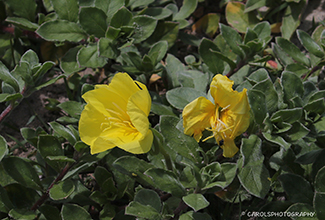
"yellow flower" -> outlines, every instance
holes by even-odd
[[[149,127],[148,117],[151,106],[151,99],[146,86],[139,82],[135,81],[126,73],[117,73],[113,78],[109,85],[96,85],[94,90],[89,91],[82,96],[87,103],[81,114],[79,125],[80,139],[91,147],[91,154],[99,153],[117,146],[126,151],[136,154],[140,154],[148,152],[151,147],[153,139],[153,135]]]
[[[220,147],[223,149],[223,155],[226,157],[232,157],[237,153],[238,149],[233,140],[239,135],[246,131],[250,122],[250,108],[245,88],[242,92],[234,91],[232,88],[234,82],[225,76],[218,74],[213,79],[210,86],[211,95],[214,99],[214,103],[204,97],[199,97],[187,105],[182,112],[183,117],[184,133],[188,135],[193,135],[197,142],[202,138],[202,133],[205,129],[213,132],[212,135],[203,140],[204,141],[214,137],[218,144],[222,139],[224,144]]]

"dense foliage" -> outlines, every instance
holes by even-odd
[[[299,30],[301,16],[308,0],[256,0],[238,1],[186,0],[182,1],[170,0],[0,0],[0,97],[1,107],[0,123],[5,122],[14,108],[20,108],[20,102],[63,78],[66,88],[67,101],[50,100],[46,108],[56,112],[56,119],[36,128],[24,126],[17,128],[21,135],[21,141],[9,135],[0,136],[0,219],[76,219],[80,220],[97,219],[125,220],[130,219],[205,219],[250,219],[249,213],[308,213],[312,216],[303,217],[288,215],[282,219],[325,219],[325,149],[325,88],[323,68],[325,64],[325,25],[316,23],[308,30]],[[147,86],[152,100],[149,120],[153,137],[153,143],[149,152],[144,154],[133,154],[116,147],[97,154],[91,154],[89,146],[80,140],[78,125],[81,113],[86,103],[80,96],[94,89],[95,84],[108,84],[116,72],[126,72],[134,79]],[[213,138],[202,141],[211,135],[211,131],[203,129],[203,138],[198,142],[191,136],[184,134],[182,111],[190,103],[200,97],[211,101],[210,84],[216,74],[224,75],[234,82],[233,89],[239,92],[246,91],[250,109],[250,121],[248,130],[233,139],[239,150],[232,158],[223,157],[223,140],[217,141]],[[21,157],[13,150],[31,145],[35,151],[30,157]],[[7,142],[13,138],[17,145],[8,147]],[[279,219],[275,216],[263,216],[258,219]]]

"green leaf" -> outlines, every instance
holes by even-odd
[[[167,41],[160,41],[151,46],[151,47],[148,53],[148,56],[151,58],[153,66],[154,66],[164,58],[166,54],[168,49],[168,45]]]
[[[142,8],[147,6],[155,1],[156,0],[144,0],[140,1],[136,0],[129,0],[129,4],[127,5],[132,9],[130,10],[134,10],[136,8]]]
[[[252,112],[254,116],[254,121],[255,119],[256,123],[262,125],[263,122],[266,116],[267,112],[265,97],[264,93],[260,91],[252,89],[249,89],[247,93],[249,102],[251,107]]]
[[[322,168],[318,171],[316,176],[315,179],[315,191],[319,193],[325,193],[325,167]]]
[[[101,186],[102,186],[106,180],[112,176],[110,172],[108,170],[101,166],[97,166],[95,170],[94,174],[96,181],[100,187]]]
[[[274,122],[283,122],[292,123],[298,120],[302,117],[303,112],[302,108],[295,108],[293,109],[286,109],[280,110],[274,113],[271,117],[271,121]]]
[[[264,159],[261,148],[262,141],[255,135],[251,135],[248,140],[243,138],[242,143],[240,150],[243,157],[243,167],[239,167],[239,172],[238,177],[241,183],[246,190],[251,194],[255,196],[260,198],[264,198],[269,191],[270,187],[270,181],[268,180],[269,176],[268,170],[266,168],[263,163]]]
[[[61,218],[59,210],[54,206],[52,205],[43,205],[37,209],[45,216],[46,220],[62,220],[62,218]]]
[[[153,114],[162,115],[168,115],[175,116],[175,112],[174,114],[172,107],[164,105],[160,103],[154,102],[152,102],[151,107],[151,112],[155,113]]]
[[[51,156],[62,156],[64,155],[64,151],[62,148],[61,144],[57,139],[56,137],[49,135],[40,135],[38,138],[37,146],[40,154],[42,154],[41,155],[49,165],[58,171],[62,168],[62,164],[58,164],[60,163],[56,161],[51,161],[46,157]]]
[[[162,20],[172,15],[172,11],[166,8],[154,7],[150,7],[144,10],[143,14],[148,15],[157,19],[158,20]]]
[[[63,0],[51,0],[51,3],[56,13],[60,19],[69,21],[73,22],[77,22],[78,20],[78,15],[79,9],[78,0],[71,0],[67,1]]]
[[[7,192],[8,196],[10,200],[14,206],[13,208],[25,210],[30,210],[31,206],[31,204],[34,204],[40,197],[40,196],[37,191],[32,189],[27,186],[22,185],[17,183],[12,183],[8,185],[5,188]],[[19,196],[17,196],[17,194],[19,191]]]
[[[224,64],[223,60],[218,58],[218,54],[216,54],[216,51],[219,51],[219,49],[217,45],[209,39],[203,38],[199,46],[199,53],[201,57],[204,62],[209,68],[209,70],[213,73],[223,73],[224,69]]]
[[[98,43],[99,55],[102,57],[104,57],[112,59],[116,59],[118,56],[120,52],[118,51],[116,47],[116,43],[113,41],[107,38],[101,38]]]
[[[99,56],[97,45],[91,45],[91,44],[86,47],[81,48],[78,53],[77,56],[77,60],[79,64],[79,66],[86,67],[94,68],[103,67],[107,62],[107,58]]]
[[[71,130],[56,122],[50,122],[49,124],[54,131],[57,135],[65,138],[66,139],[73,145],[76,143],[77,139],[71,131]]]
[[[324,205],[323,205],[325,201],[325,194],[323,193],[315,193],[314,200],[314,206],[316,213],[318,219],[322,219],[325,218],[325,212]]]
[[[198,2],[198,0],[184,0],[182,6],[179,11],[179,12],[174,15],[173,20],[179,20],[184,19],[191,15],[195,10],[197,6]]]
[[[167,73],[167,78],[170,83],[169,84],[169,89],[172,88],[174,88],[180,86],[180,84],[177,77],[177,73],[183,71],[185,71],[185,67],[182,62],[173,55],[171,54],[167,54],[166,61],[166,66],[165,66]]]
[[[7,155],[9,151],[7,143],[4,137],[0,135],[0,161]]]
[[[111,19],[110,26],[116,27],[114,28],[119,28],[123,26],[128,26],[130,23],[133,16],[131,12],[125,7],[123,7],[116,11]]]
[[[41,84],[34,88],[37,90],[39,90],[52,84],[53,84],[58,80],[65,77],[65,75],[59,75],[59,76],[52,78],[49,80]]]
[[[324,57],[324,53],[322,48],[311,38],[309,34],[302,30],[297,30],[297,35],[301,43],[306,49],[307,51],[320,58],[322,58]]]
[[[197,163],[202,160],[200,159],[198,148],[199,148],[198,144],[195,140],[195,139],[191,137],[186,135],[176,127],[181,122],[177,117],[169,116],[161,116],[160,119],[160,124],[161,132],[165,139],[166,143],[168,147],[166,150],[170,155],[170,156],[174,158],[178,155],[180,155],[188,159],[192,162],[196,162]]]
[[[78,42],[82,40],[86,39],[87,35],[83,29],[76,23],[71,22],[63,20],[55,20],[53,21],[49,21],[44,23],[40,26],[36,32],[39,35],[43,38],[48,41],[58,41],[62,42],[65,41]]]
[[[33,219],[37,218],[37,214],[34,211],[28,210],[29,211],[23,210],[13,209],[8,213],[10,217],[12,217],[14,219],[18,219],[31,220],[35,220]]]
[[[144,174],[148,176],[153,180],[154,184],[155,187],[163,191],[170,193],[174,196],[178,196],[176,197],[182,196],[185,194],[185,190],[181,183],[179,181],[174,173],[170,171],[159,168],[152,168],[148,170],[144,173]]]
[[[132,36],[133,39],[135,39],[134,43],[139,43],[145,40],[150,37],[153,33],[157,25],[157,19],[154,18],[146,15],[137,15],[139,16],[135,16],[131,19],[131,23],[134,28],[134,33]]]
[[[71,101],[67,101],[62,103],[61,103],[57,106],[60,108],[64,111],[69,115],[74,118],[80,119],[79,118],[84,107],[84,104],[80,103],[81,102]]]
[[[91,220],[92,219],[89,213],[82,207],[74,204],[70,204],[66,203],[67,204],[64,204],[61,211],[61,215],[63,220],[68,219],[89,220]]]
[[[286,210],[287,213],[297,213],[296,217],[294,214],[293,215],[289,217],[291,217],[291,219],[296,220],[302,219],[305,220],[310,220],[315,219],[315,214],[314,209],[311,205],[303,203],[296,203],[292,205]]]
[[[245,53],[238,45],[242,44],[242,40],[239,34],[235,30],[228,26],[224,25],[220,23],[220,28],[221,34],[226,42],[230,47],[232,51],[243,59],[245,57]]]
[[[286,7],[285,13],[282,20],[282,24],[281,29],[282,37],[289,40],[296,29],[300,24],[300,17],[304,7],[307,1],[305,0],[300,0],[300,2],[298,4],[294,3],[288,4],[288,7]]]
[[[7,192],[1,185],[0,187],[0,211],[6,213],[7,213],[14,207],[8,196]]]
[[[79,16],[80,24],[85,31],[90,35],[94,35],[96,37],[101,38],[99,37],[104,37],[108,26],[107,21],[106,23],[107,16],[103,10],[93,7],[82,7],[80,10]]]
[[[0,95],[0,102],[4,102],[12,100],[16,100],[23,97],[20,93],[13,94],[3,93],[1,94]]]
[[[75,189],[75,186],[72,180],[66,180],[64,181],[60,181],[58,182],[50,189],[49,194],[50,198],[54,200],[61,200],[66,199],[72,194]]]
[[[315,188],[314,207],[317,214],[317,217],[320,219],[324,217],[325,217],[325,210],[323,205],[322,205],[325,200],[325,187],[324,183],[325,177],[325,166],[318,171],[318,172],[315,178]]]
[[[283,188],[288,196],[290,201],[294,203],[303,203],[312,204],[313,198],[313,191],[309,182],[299,175],[294,174],[290,173],[286,173],[279,176],[278,178]]]
[[[189,212],[182,214],[179,218],[179,220],[212,220],[211,215],[210,217],[207,213],[203,213],[190,211]]]
[[[279,46],[273,43],[271,43],[272,45],[272,49],[275,55],[275,56],[280,62],[283,66],[286,66],[290,64],[293,64],[294,62],[291,57],[284,52]]]
[[[296,61],[301,63],[307,66],[309,66],[311,65],[310,61],[300,50],[297,46],[288,40],[284,38],[280,37],[276,37],[276,42],[282,50],[286,53]]]
[[[118,170],[118,171],[136,179],[136,180],[145,185],[151,184],[149,185],[153,184],[151,179],[145,175],[144,174],[145,171],[149,169],[154,167],[153,165],[144,161],[133,156],[123,156],[116,160],[113,164],[114,168]]]
[[[83,69],[83,67],[80,67],[77,61],[77,55],[81,47],[79,46],[71,48],[61,59],[60,66],[60,67],[65,73],[67,75],[77,72]]]
[[[230,67],[231,69],[235,69],[237,65],[236,64],[236,63],[231,60],[226,56],[222,54],[222,53],[218,51],[214,51],[211,49],[210,49],[216,57],[218,59],[222,60],[227,63]]]
[[[7,17],[5,21],[23,29],[25,29],[31,31],[36,31],[36,30],[39,26],[39,25],[28,20],[24,18],[18,17]]]
[[[186,204],[190,207],[196,212],[209,206],[210,203],[208,202],[202,194],[190,194],[186,196],[185,196],[182,198],[185,203]]]
[[[284,148],[285,149],[289,149],[291,145],[291,144],[287,142],[281,137],[276,135],[272,135],[269,133],[263,132],[263,134],[264,138],[270,142],[278,145]]]
[[[21,184],[27,187],[38,190],[42,190],[42,186],[40,180],[36,171],[32,166],[32,165],[23,159],[22,159],[18,157],[7,157],[9,158],[5,158],[2,160],[2,164],[7,173],[15,180]]]
[[[291,63],[286,66],[285,71],[292,72],[296,74],[301,77],[302,76],[306,74],[310,71],[309,68],[304,65],[303,65],[299,63]]]
[[[262,141],[261,140],[258,136],[254,135],[252,135],[247,139],[243,139],[242,141],[242,145],[240,150],[243,157],[244,166],[250,165],[255,166],[260,163],[263,162],[264,158],[264,157],[261,150],[261,145]]]
[[[63,177],[62,181],[64,181],[70,178],[75,175],[76,175],[85,170],[91,166],[95,163],[97,162],[96,159],[98,160],[102,158],[92,158],[94,159],[90,162],[82,163],[78,163],[74,169],[69,170],[69,172]],[[105,156],[105,153],[104,154]]]
[[[125,214],[128,215],[136,216],[136,217],[148,219],[161,219],[161,217],[159,213],[152,207],[148,205],[144,205],[138,202],[134,201],[132,201],[125,209]]]
[[[284,71],[282,74],[281,81],[283,88],[284,96],[284,100],[286,103],[290,103],[290,100],[294,98],[295,97],[303,97],[304,92],[304,88],[301,79],[295,74],[290,72]]]
[[[37,55],[33,50],[29,50],[25,52],[20,59],[21,62],[26,62],[30,65],[32,69],[36,66],[39,65],[39,60]]]
[[[19,90],[19,86],[18,82],[10,73],[6,66],[0,61],[0,80],[2,80],[2,81],[7,83],[14,88],[17,93]]]
[[[40,82],[42,78],[55,64],[55,63],[51,61],[47,61],[45,62],[44,62],[40,68],[35,72],[37,73],[34,73],[33,78],[36,84]]]
[[[268,37],[270,37],[271,33],[271,29],[270,24],[266,21],[262,21],[264,22],[259,22],[253,29],[253,30],[257,35],[260,40],[264,40]],[[263,2],[263,0],[256,0],[259,2]],[[246,5],[247,7],[247,4]]]
[[[206,97],[206,95],[205,93],[192,88],[184,87],[179,87],[181,88],[177,88],[170,90],[166,93],[166,97],[169,103],[174,107],[180,109],[182,109],[188,104],[197,98],[201,96]]]
[[[178,34],[179,30],[179,25],[177,22],[165,21],[161,21],[159,22],[158,22],[156,27],[153,33],[146,41],[150,44],[152,45],[160,41],[167,41],[168,45],[168,48],[171,48],[174,44],[177,39]]]
[[[292,124],[292,128],[287,132],[286,133],[286,134],[289,138],[291,142],[297,141],[300,140],[306,136],[310,131],[309,129],[305,127],[302,123],[298,122],[296,122]]]
[[[62,162],[66,163],[67,162],[72,163],[76,162],[75,160],[66,156],[47,156],[46,159],[48,159],[50,161]]]
[[[229,24],[237,30],[242,33],[245,33],[248,27],[253,28],[259,21],[256,16],[254,12],[245,12],[245,4],[244,4],[240,2],[229,2],[226,7],[226,19]]]
[[[155,191],[147,189],[140,189],[142,190],[138,191],[134,198],[134,201],[146,206],[150,206],[154,208],[158,212],[160,212],[162,206],[161,201],[159,196]]]
[[[4,0],[5,3],[7,3],[14,13],[15,14],[19,16],[27,19],[33,22],[35,19],[36,10],[37,6],[36,2],[33,0],[19,1],[21,0]]]
[[[256,84],[251,88],[257,90],[258,90],[264,93],[265,95],[266,109],[267,107],[268,112],[273,112],[276,110],[277,110],[278,99],[278,95],[270,78],[268,76],[268,79],[262,81]]]
[[[248,0],[245,5],[245,8],[244,13],[246,13],[262,7],[266,5],[267,0]]]

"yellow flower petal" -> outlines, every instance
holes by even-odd
[[[146,135],[149,128],[149,126],[148,115],[150,111],[151,101],[150,96],[147,90],[140,90],[131,96],[128,102],[127,107],[127,113],[129,116],[131,121],[134,126],[142,135]]]
[[[134,154],[140,154],[147,153],[151,148],[153,140],[153,135],[151,130],[148,130],[146,135],[142,137],[144,138],[143,139],[136,141],[126,143],[122,145],[119,145],[119,148]]]
[[[237,93],[239,92],[233,90],[232,87],[234,83],[233,81],[227,78],[227,77],[220,74],[217,74],[213,79],[211,83],[210,88],[211,96],[214,98],[215,104],[223,108],[228,108],[238,104],[237,103],[241,97],[241,95]]]
[[[129,118],[126,113],[126,111],[127,101],[124,100],[120,94],[110,91],[109,86],[110,85],[104,85],[100,87],[96,87],[95,89],[88,92],[83,95],[82,97],[87,103],[91,103],[94,107],[104,115],[108,117],[114,117],[121,118],[124,120],[129,120]]]
[[[238,93],[238,102],[230,107],[228,108],[231,109],[234,113],[239,114],[247,114],[250,110],[250,106],[248,100],[247,94],[247,90],[245,89],[243,89],[243,91]]]
[[[98,137],[93,143],[90,148],[91,150],[91,154],[94,154],[106,151],[106,150],[114,148],[116,145],[107,140],[106,140],[103,138],[102,137]]]
[[[79,131],[81,140],[85,143],[89,145],[92,145],[95,140],[99,137],[102,132],[102,128],[101,126],[102,124],[105,120],[105,116],[100,112],[92,105],[91,104],[87,104],[81,114],[80,120],[79,123]]]
[[[135,93],[138,91],[140,91],[142,88],[138,85],[140,84],[139,82],[135,82],[127,73],[118,73],[116,74],[115,74],[110,84],[109,85],[109,90],[115,94],[119,94],[122,99],[127,103],[129,98]]]
[[[204,97],[199,97],[187,105],[185,107],[182,114],[183,115],[183,119],[184,133],[188,135],[193,135],[197,142],[198,141],[200,140],[202,136],[202,132],[205,128],[210,127],[210,119],[215,113],[215,105],[210,101]]]
[[[235,144],[233,139],[230,139],[226,138],[225,140],[224,138],[224,143],[221,147],[223,150],[223,156],[229,158],[233,157],[238,151],[239,150]]]

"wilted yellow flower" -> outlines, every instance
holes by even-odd
[[[204,141],[214,137],[218,144],[222,139],[224,144],[220,147],[223,149],[223,155],[226,157],[232,157],[237,153],[238,149],[234,142],[234,139],[248,128],[250,121],[250,108],[245,88],[242,92],[234,91],[232,88],[234,82],[225,76],[218,74],[213,79],[210,86],[211,95],[214,99],[214,103],[204,97],[197,98],[186,106],[183,111],[183,116],[184,134],[191,135],[199,142],[202,137],[202,133],[205,129],[213,132],[212,135],[203,140]]]
[[[146,86],[139,82],[135,81],[126,73],[117,73],[113,78],[109,85],[96,85],[94,90],[89,91],[82,96],[87,103],[81,114],[79,125],[80,139],[91,147],[91,154],[99,153],[112,148],[116,146],[126,151],[136,154],[146,153],[150,150],[153,139],[153,135],[149,127],[148,117],[151,106],[151,99]]]

